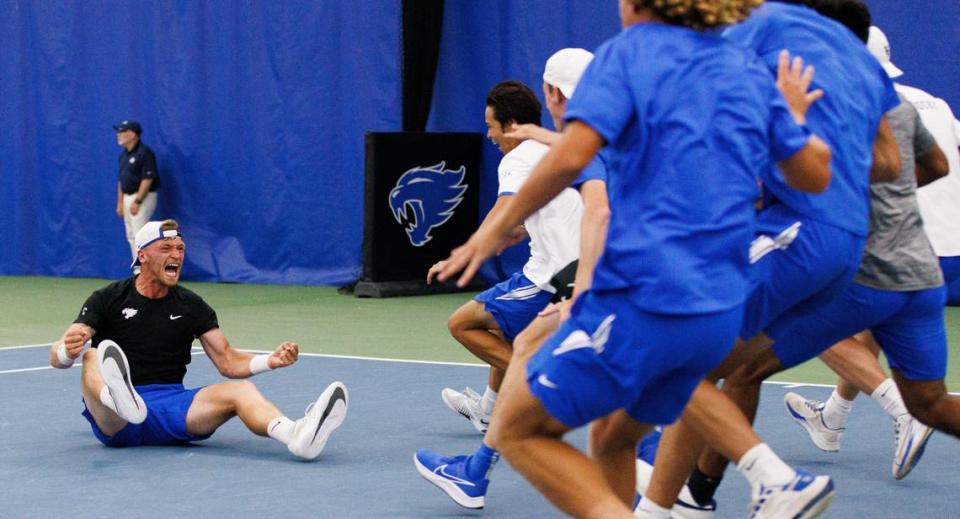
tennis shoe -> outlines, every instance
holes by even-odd
[[[819,516],[829,505],[834,493],[834,486],[829,476],[816,476],[802,469],[798,469],[795,477],[787,484],[767,487],[762,485],[755,490],[749,516],[750,519],[811,519]]]
[[[897,480],[905,478],[914,468],[922,456],[927,443],[934,429],[923,424],[909,414],[903,414],[895,420],[895,451],[892,469],[893,477]]]
[[[308,406],[305,412],[305,416],[295,423],[293,438],[288,445],[288,450],[295,455],[304,459],[311,460],[317,458],[323,449],[333,431],[337,429],[343,422],[347,413],[348,399],[348,392],[346,386],[341,382],[337,381],[330,384],[321,394],[316,401]]]
[[[419,474],[428,481],[438,487],[449,497],[460,506],[471,509],[479,509],[484,507],[485,494],[489,483],[489,479],[474,480],[467,474],[467,464],[468,456],[444,457],[425,449],[419,449],[414,456],[414,463]]]
[[[441,398],[448,408],[468,419],[479,432],[486,433],[490,419],[490,414],[484,412],[480,402],[482,397],[475,391],[468,387],[462,392],[447,388],[443,389],[441,393]]]
[[[837,452],[840,448],[840,440],[845,428],[831,428],[825,422],[823,415],[824,402],[806,399],[797,393],[789,392],[784,397],[784,403],[789,414],[795,422],[806,430],[811,440],[819,449],[829,452]]]
[[[671,518],[676,519],[712,519],[715,515],[717,507],[716,501],[711,499],[709,503],[702,505],[697,504],[688,487],[685,483],[671,511]],[[638,496],[634,503],[634,513],[640,517],[640,504],[643,494],[649,485],[653,470],[653,466],[645,459],[641,457],[636,461],[637,485]]]
[[[133,385],[128,361],[122,350],[117,343],[111,340],[100,341],[97,351],[97,362],[101,376],[113,402],[113,406],[108,406],[129,423],[138,424],[145,422],[147,414],[147,407]]]

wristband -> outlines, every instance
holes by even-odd
[[[264,354],[256,355],[250,360],[249,367],[251,375],[256,375],[271,370],[268,364],[269,355]]]
[[[72,366],[76,360],[74,358],[70,358],[67,353],[66,350],[65,342],[61,342],[61,343],[57,351],[57,359],[61,366],[68,367]]]

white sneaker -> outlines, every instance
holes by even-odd
[[[816,476],[798,468],[795,478],[784,486],[762,487],[755,491],[754,498],[751,504],[749,519],[811,519],[820,515],[829,505],[834,493],[834,487],[830,476]]]
[[[840,448],[840,440],[845,428],[836,429],[828,427],[823,418],[824,402],[806,399],[800,395],[789,391],[784,397],[784,402],[788,412],[795,422],[804,428],[813,442],[819,449],[829,452],[837,452]]]
[[[913,469],[922,457],[926,444],[934,430],[918,421],[909,414],[903,414],[895,420],[895,451],[892,468],[893,477],[897,480],[905,478]]]
[[[689,490],[689,488],[685,483],[675,504],[671,510],[671,518],[676,519],[710,519],[714,517],[716,512],[716,501],[712,500],[705,506],[697,504]],[[642,459],[637,458],[636,462],[637,494],[643,496],[652,478],[653,466]],[[640,500],[638,500],[634,508],[634,515],[641,518]]]
[[[491,415],[483,411],[480,401],[482,397],[468,386],[463,392],[461,392],[448,388],[443,389],[440,396],[447,407],[468,419],[479,432],[486,433],[489,423]]]
[[[343,422],[347,412],[348,394],[346,386],[342,382],[336,381],[327,387],[314,403],[307,407],[304,417],[296,421],[293,438],[288,445],[288,450],[295,455],[308,460],[312,460],[319,456],[332,432],[338,428]]]
[[[113,410],[122,418],[130,423],[139,424],[145,421],[147,414],[147,408],[144,402],[133,386],[128,361],[121,348],[113,340],[103,340],[97,348],[97,362],[101,376],[114,403]]]

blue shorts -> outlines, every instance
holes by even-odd
[[[845,290],[857,273],[866,239],[840,228],[803,217],[781,204],[762,211],[757,217],[757,235],[751,247],[751,264],[747,300],[744,307],[745,311],[740,337],[745,340],[762,331],[772,337],[777,331],[789,328],[798,320],[827,304]]]
[[[947,288],[947,305],[952,306],[960,306],[960,256],[955,256],[951,257],[940,257],[940,264],[945,280],[945,284]]]
[[[571,316],[543,345],[527,365],[527,379],[530,390],[552,416],[572,429],[622,408],[638,422],[651,424],[669,424],[679,417],[699,382],[723,361],[732,348],[742,317],[742,308],[700,315],[673,315],[652,313],[634,306],[624,291],[601,292],[589,291],[581,296],[573,307]]]
[[[887,357],[891,368],[895,368],[907,379],[917,381],[941,380],[946,376],[947,342],[944,325],[944,307],[946,290],[943,286],[931,289],[909,292],[901,292],[881,290],[854,283],[841,296],[776,339],[773,349],[783,366],[788,368],[813,358],[840,341],[862,331],[869,329]]]
[[[522,332],[550,302],[553,294],[540,288],[520,272],[516,272],[508,279],[475,296],[474,300],[484,304],[485,310],[492,314],[508,342],[512,343],[516,336]]]
[[[134,387],[145,403],[148,411],[145,421],[139,425],[130,423],[111,437],[104,434],[99,428],[86,407],[82,413],[91,425],[94,434],[102,444],[112,447],[151,446],[181,445],[194,441],[206,440],[211,435],[197,436],[186,432],[186,416],[196,394],[203,388],[185,389],[182,384],[151,384]]]

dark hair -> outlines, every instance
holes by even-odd
[[[833,19],[847,27],[862,41],[866,43],[869,37],[869,29],[872,24],[871,15],[868,7],[861,0],[780,0],[780,2],[804,5],[813,9],[823,16]]]
[[[747,18],[752,10],[762,4],[762,0],[630,0],[634,9],[648,9],[657,17],[666,23],[702,31],[739,22]]]
[[[510,80],[498,83],[486,95],[486,106],[491,107],[493,111],[493,116],[505,129],[512,120],[519,124],[541,124],[541,104],[532,90],[520,81]]]

